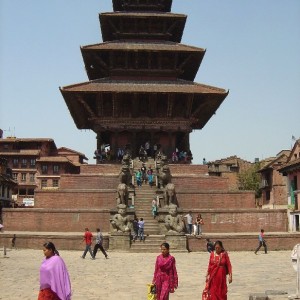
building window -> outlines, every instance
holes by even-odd
[[[44,179],[42,180],[41,181],[41,186],[42,188],[47,187],[47,181],[48,180]]]
[[[36,159],[30,159],[30,165],[31,167],[35,167],[36,163]]]
[[[58,187],[59,185],[59,180],[57,179],[53,179],[53,183],[52,181],[53,187]]]
[[[24,196],[26,195],[26,189],[19,189],[19,195]]]
[[[33,196],[34,194],[34,189],[28,189],[28,193],[27,191],[28,195]]]
[[[18,173],[14,173],[12,174],[13,180],[17,181],[18,179]]]
[[[22,159],[21,162],[21,166],[22,168],[26,168],[27,166],[27,159]]]
[[[19,163],[19,162],[18,158],[14,158],[13,161],[13,167],[16,168],[18,167]]]
[[[26,173],[21,173],[21,181],[24,181],[22,182],[26,181]]]
[[[59,165],[53,165],[53,174],[58,174],[59,172]]]
[[[48,172],[48,166],[46,165],[42,165],[42,174],[47,174]]]
[[[35,174],[33,173],[31,173],[29,174],[30,178],[29,177],[30,182],[34,182],[35,180]]]

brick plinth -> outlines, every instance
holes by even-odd
[[[225,209],[220,210],[203,210],[199,211],[191,208],[192,215],[195,217],[200,212],[204,221],[204,225],[202,225],[202,233],[216,233],[237,232],[235,233],[244,232],[253,232],[260,231],[261,228],[264,228],[266,232],[287,232],[288,225],[287,214],[286,210],[274,210],[244,209],[229,210]],[[187,214],[189,210],[184,210],[183,215]]]
[[[222,241],[224,248],[228,251],[252,251],[254,252],[258,245],[258,234],[250,233],[233,234],[225,233],[223,234],[203,234],[200,238],[192,236],[188,236],[187,239],[188,239],[187,243],[190,251],[198,252],[199,251],[206,251],[206,238],[210,238],[214,242],[218,240]],[[292,250],[293,248],[298,242],[300,238],[300,233],[270,233],[265,235],[265,239],[267,243],[268,251],[288,250]],[[262,246],[259,253],[263,254],[264,250]]]
[[[49,233],[47,234],[42,232],[40,233],[35,232],[29,233],[23,232],[17,232],[16,235],[15,248],[20,249],[42,249],[45,242],[49,241],[53,242],[58,250],[84,250],[85,246],[83,240],[83,236],[84,232],[80,233],[75,232],[70,234],[54,233]],[[0,245],[5,246],[8,248],[11,248],[11,241],[14,233],[8,233],[0,235]],[[105,249],[109,249],[109,236],[106,234],[104,234],[103,245]],[[92,247],[95,246],[93,242]],[[97,233],[92,233],[95,235]]]
[[[109,223],[110,215],[109,210],[101,209],[53,209],[20,208],[16,209],[6,209],[4,216],[5,229],[11,231],[24,231],[63,232],[78,232],[83,231],[86,226],[91,229],[95,229],[100,226],[102,231],[109,231],[110,221]]]

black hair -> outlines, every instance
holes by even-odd
[[[170,246],[167,242],[165,242],[161,244],[161,247],[165,247],[168,251],[170,247]]]
[[[221,241],[219,241],[219,240],[215,242],[214,245],[214,246],[219,245],[221,247],[222,251],[226,251],[225,250]]]
[[[55,246],[52,242],[47,242],[43,244],[43,248],[44,247],[49,250],[52,250],[54,254],[57,254],[55,255],[59,256],[59,252],[57,250]]]

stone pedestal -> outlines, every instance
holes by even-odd
[[[169,243],[171,252],[176,251],[187,251],[187,245],[186,236],[181,234],[166,234],[165,237],[167,243]]]
[[[112,233],[110,237],[109,246],[109,250],[112,251],[116,251],[114,250],[120,251],[124,251],[126,252],[130,250],[130,244],[131,246],[130,239],[130,233]]]

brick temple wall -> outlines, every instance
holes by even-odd
[[[102,231],[109,232],[110,209],[104,209],[37,209],[23,208],[21,209],[4,209],[4,218],[5,230],[12,231],[24,231],[75,232],[82,231],[85,227],[94,228],[100,227]],[[192,210],[192,213],[195,217],[197,213],[201,213],[204,220],[203,233],[228,233],[255,232],[263,228],[268,232],[287,232],[287,221],[286,210],[228,210],[203,210],[202,211]],[[184,216],[188,211],[183,211]]]
[[[242,191],[236,192],[209,192],[189,191],[179,190],[176,194],[178,203],[181,208],[186,209],[192,208],[195,209],[220,209],[224,208],[233,209],[238,209],[255,208],[255,196],[254,192],[246,192]]]
[[[96,210],[98,209],[41,209],[19,208],[17,209],[6,209],[3,217],[3,221],[5,225],[5,230],[10,231],[22,231],[45,232],[79,232],[84,231],[84,228],[87,227],[95,230],[99,225],[103,232],[108,232],[110,224],[109,220],[110,218],[110,213],[108,209]]]
[[[111,189],[116,188],[120,181],[117,175],[107,175],[91,174],[83,175],[80,174],[76,175],[62,175],[60,181],[60,189],[77,189],[75,190],[84,189],[86,190],[91,189]]]
[[[116,189],[112,189],[108,190],[77,190],[65,191],[67,190],[46,191],[40,190],[36,192],[35,197],[35,208],[47,208],[76,209],[85,208],[104,209],[108,209],[112,208],[116,206]]]
[[[172,183],[175,185],[176,189],[192,189],[200,191],[228,191],[228,178],[224,178],[208,176],[190,176],[186,175],[182,175],[172,176]]]

